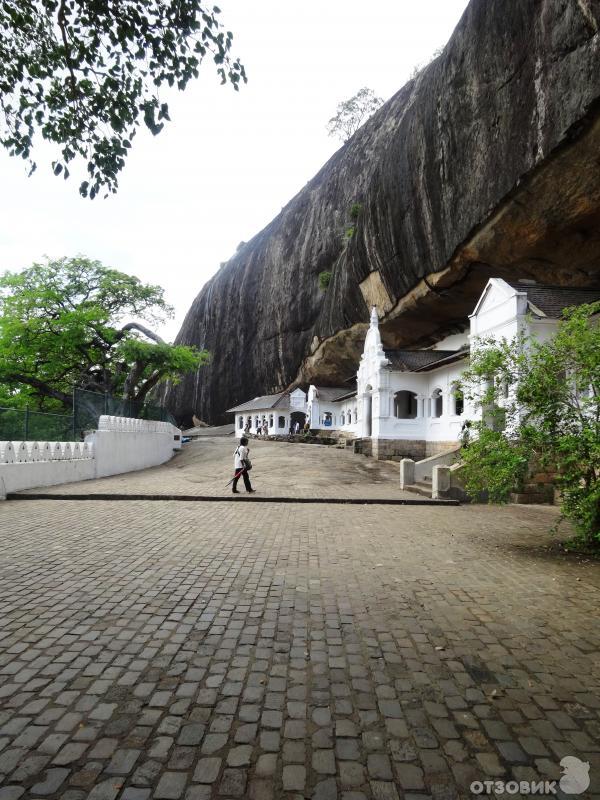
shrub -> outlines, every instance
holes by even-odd
[[[329,271],[323,271],[318,275],[319,285],[322,291],[326,291],[330,283],[333,274]]]
[[[598,322],[600,302],[565,310],[557,332],[551,339],[542,343],[523,337],[508,341],[485,341],[472,351],[470,368],[463,376],[463,381],[471,386],[471,399],[475,398],[486,414],[489,409],[501,410],[506,430],[504,434],[489,429],[494,420],[479,424],[480,442],[471,444],[464,450],[471,488],[475,491],[495,485],[489,499],[505,496],[504,481],[508,479],[510,466],[519,468],[519,454],[534,456],[539,463],[556,471],[556,482],[562,494],[561,509],[563,516],[572,522],[577,532],[577,545],[600,548],[600,326]],[[495,463],[496,475],[491,467]]]
[[[491,503],[504,503],[508,501],[510,493],[520,487],[526,472],[528,463],[528,451],[520,441],[510,440],[501,432],[491,429],[482,423],[471,428],[476,436],[463,444],[461,459],[463,463],[461,473],[467,493],[474,498],[484,494]]]
[[[358,203],[353,203],[350,208],[349,215],[352,220],[357,220],[359,216],[362,209],[362,204]]]

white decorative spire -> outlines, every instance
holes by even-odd
[[[377,308],[374,304],[372,307],[370,318],[370,327],[373,328],[378,328],[378,319]]]

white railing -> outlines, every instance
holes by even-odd
[[[160,433],[171,434],[174,426],[169,422],[149,420],[121,417],[117,416],[104,415],[99,418],[98,431],[105,431],[139,433]]]
[[[2,441],[0,445],[0,464],[41,462],[67,460],[88,459],[93,458],[93,444],[88,442],[74,442],[14,441]]]
[[[414,468],[414,477],[415,481],[421,481],[432,478],[433,470],[435,466],[449,466],[459,459],[460,451],[460,447],[458,444],[455,449],[437,454],[416,462]]]

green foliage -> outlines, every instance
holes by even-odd
[[[600,329],[597,316],[600,312],[600,302],[567,310],[555,336],[544,344],[522,337],[512,341],[499,343],[485,342],[472,353],[470,369],[463,377],[484,410],[500,411],[503,416],[506,435],[512,444],[518,442],[543,467],[556,470],[556,482],[562,493],[562,514],[572,521],[578,533],[580,543],[600,547]],[[480,427],[480,435],[486,435],[485,424]]]
[[[463,445],[461,456],[461,476],[464,481],[467,493],[475,498],[486,493],[490,503],[503,503],[508,501],[510,493],[518,487],[526,472],[528,461],[528,452],[520,441],[510,440],[501,433],[483,425],[475,424],[471,429],[476,436]]]
[[[230,82],[236,90],[246,77],[243,65],[231,57],[232,33],[223,29],[217,6],[207,7],[195,0],[124,0],[113,4],[91,0],[4,0],[0,5],[0,116],[3,120],[0,142],[11,154],[30,160],[32,172],[36,165],[31,158],[36,133],[57,148],[52,170],[67,179],[71,162],[78,157],[86,163],[88,178],[80,184],[80,193],[93,199],[102,188],[114,193],[135,133],[142,124],[156,136],[170,119],[168,104],[160,97],[168,86],[184,90],[191,79],[197,78],[202,60],[212,58],[222,83]]]
[[[355,226],[352,225],[345,229],[345,237],[347,240],[351,240],[354,236],[356,231]]]
[[[352,220],[357,220],[362,210],[362,204],[357,202],[352,204],[350,208],[349,215]]]
[[[375,95],[371,89],[363,87],[352,97],[338,104],[336,113],[327,123],[328,134],[340,139],[344,142],[348,141],[356,131],[382,104],[383,100]]]
[[[319,286],[321,290],[326,291],[330,283],[333,274],[329,271],[323,271],[318,275],[319,282]]]
[[[208,354],[188,347],[167,344],[140,321],[156,323],[172,315],[172,310],[165,301],[162,288],[142,283],[136,278],[82,257],[36,264],[20,273],[7,273],[0,278],[0,398],[12,407],[35,406],[50,410],[70,405],[72,389],[76,387],[122,395],[123,398],[141,401],[160,380],[177,381],[181,374],[193,370],[208,359]],[[136,321],[124,323],[127,316],[135,317]]]

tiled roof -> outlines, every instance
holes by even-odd
[[[559,318],[565,308],[582,305],[600,300],[600,290],[574,287],[561,287],[542,285],[533,285],[514,283],[510,286],[518,291],[526,293],[528,302],[534,306],[531,310],[535,314],[537,308],[549,318]]]
[[[393,369],[405,372],[413,372],[425,368],[430,367],[437,362],[441,361],[450,356],[454,356],[457,351],[435,350],[384,350],[385,356],[390,362]]]
[[[328,402],[334,402],[343,396],[347,395],[349,391],[348,386],[338,387],[324,387],[316,386],[318,399]]]
[[[256,410],[265,410],[275,408],[289,408],[290,404],[289,394],[285,392],[279,394],[260,396],[227,410],[227,413]]]
[[[339,402],[351,399],[357,395],[357,389],[350,391],[343,395],[336,398],[336,402]]]

